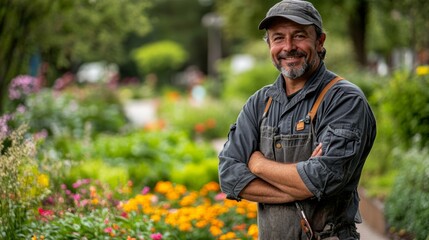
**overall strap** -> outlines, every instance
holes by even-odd
[[[319,95],[317,99],[312,108],[308,114],[310,122],[313,120],[317,112],[319,106],[328,90],[335,84],[339,81],[343,79],[342,77],[338,76],[337,76],[331,80],[324,88]]]
[[[269,97],[268,101],[267,102],[263,113],[263,117],[262,118],[266,117],[267,114],[269,109],[272,102],[272,97]]]
[[[303,130],[305,128],[305,124],[312,123],[317,112],[319,106],[323,99],[325,95],[332,86],[339,81],[343,79],[342,77],[338,76],[337,76],[331,80],[323,89],[316,100],[310,111],[305,118],[305,119],[300,120],[296,125],[296,129],[299,131]]]

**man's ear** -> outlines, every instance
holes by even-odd
[[[317,52],[321,52],[324,48],[324,43],[326,39],[326,34],[324,33],[322,33],[319,38],[318,40],[317,38],[317,44],[316,49],[317,47]]]

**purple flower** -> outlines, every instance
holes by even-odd
[[[27,75],[20,75],[12,79],[12,80],[9,86],[9,97],[11,100],[15,100],[23,98],[24,96],[34,92],[37,92],[40,88],[38,79],[34,77]]]
[[[1,139],[5,138],[8,134],[9,133],[9,129],[8,124],[7,126],[8,121],[12,119],[12,115],[6,114],[0,117],[0,139]]]

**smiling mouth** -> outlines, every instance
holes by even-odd
[[[305,54],[297,51],[294,51],[290,52],[282,52],[279,54],[278,55],[278,61],[284,60],[288,62],[289,61],[296,61],[306,56]]]

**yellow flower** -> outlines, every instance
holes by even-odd
[[[221,228],[220,228],[216,226],[211,226],[209,230],[212,235],[216,237],[216,236],[220,236],[218,235],[222,234],[222,232]]]
[[[258,235],[258,228],[256,224],[253,224],[249,226],[247,234],[255,239],[257,239]]]
[[[184,222],[179,225],[179,230],[181,231],[188,232],[192,230],[192,225],[188,222]]]
[[[49,177],[45,174],[39,174],[37,179],[37,183],[42,187],[48,187],[49,185]]]
[[[200,194],[203,196],[207,195],[207,193],[211,191],[216,192],[220,190],[219,184],[216,182],[210,182],[206,184],[205,184],[200,191]]]
[[[237,239],[237,237],[235,233],[233,232],[229,232],[225,234],[219,237],[221,238],[218,239],[223,240]]]
[[[99,201],[99,199],[97,198],[93,198],[92,200],[91,198],[91,203],[94,205],[98,205]]]
[[[161,216],[157,214],[153,214],[155,215],[151,215],[150,219],[155,222],[157,222],[161,220]]]
[[[419,76],[429,75],[429,65],[421,65],[423,66],[418,66],[416,69],[416,74]]]
[[[189,206],[195,203],[196,199],[198,198],[198,194],[195,192],[193,192],[188,195],[183,197],[181,201],[180,200],[180,205],[183,207]]]

